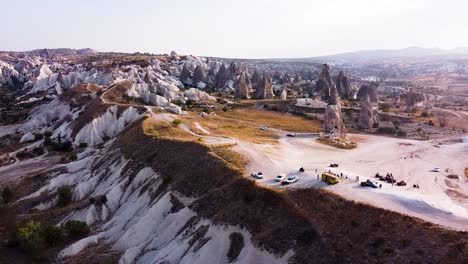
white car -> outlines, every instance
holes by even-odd
[[[261,125],[260,130],[264,131],[268,131],[269,130],[268,127],[264,126],[262,126]]]
[[[284,185],[291,184],[297,182],[299,180],[298,176],[289,176],[289,177],[281,183]]]
[[[432,172],[439,172],[442,170],[438,167],[436,167],[432,169]]]
[[[263,177],[263,172],[258,172],[258,173],[253,175],[254,178],[259,179],[263,179],[264,175]]]
[[[280,182],[281,182],[286,179],[286,175],[284,174],[279,174],[275,179],[275,181]]]

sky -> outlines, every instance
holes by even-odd
[[[100,51],[167,53],[173,50],[180,54],[241,58],[289,58],[319,56],[359,50],[378,49],[396,49],[414,46],[431,48],[438,47],[447,49],[468,46],[468,1],[464,0],[251,0],[164,0],[39,0],[0,0],[2,26],[0,28],[0,50],[21,51],[42,48],[91,48]]]

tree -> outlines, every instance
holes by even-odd
[[[2,191],[1,196],[1,197],[4,203],[8,203],[12,201],[14,194],[13,196],[13,191],[8,187],[7,187]]]
[[[63,186],[58,189],[58,195],[57,206],[62,207],[63,207],[69,204],[72,200],[72,189],[69,187],[71,186]]]

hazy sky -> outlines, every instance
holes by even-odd
[[[2,26],[0,28],[0,50],[24,50],[61,47],[78,48],[88,47],[101,51],[112,51],[166,53],[174,50],[182,54],[213,56],[255,58],[288,57],[304,57],[367,49],[403,48],[413,46],[451,48],[468,45],[468,0],[291,0],[287,1],[271,0],[164,0],[16,0],[0,0]]]

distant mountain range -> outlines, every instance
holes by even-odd
[[[364,50],[344,53],[340,53],[332,55],[312,57],[288,59],[277,59],[283,61],[312,62],[346,62],[361,62],[375,60],[398,58],[428,57],[435,56],[445,56],[468,55],[468,47],[461,47],[453,49],[428,48],[414,47],[409,47],[402,49],[393,49],[371,50]]]

